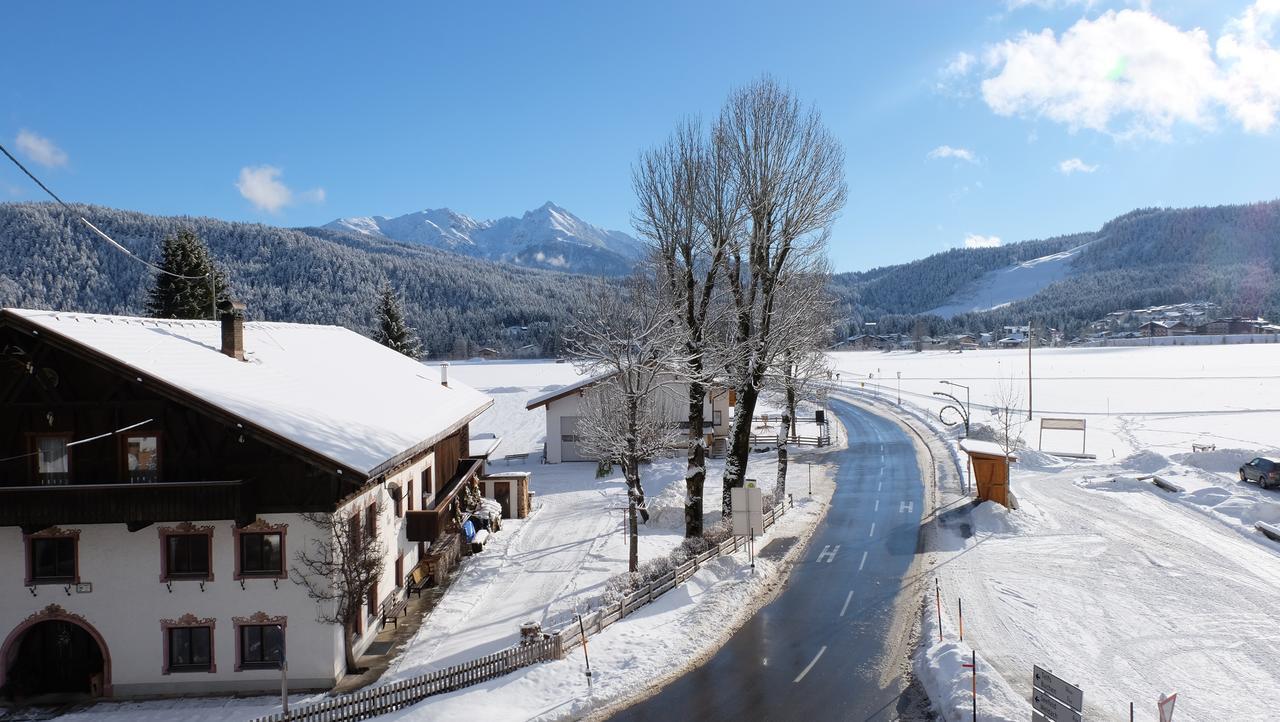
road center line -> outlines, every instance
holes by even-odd
[[[839,616],[844,617],[852,598],[853,591],[851,590],[848,594],[841,611]]]
[[[863,568],[867,559],[868,552],[864,551],[857,571],[861,571]]]
[[[874,536],[875,530],[875,522],[873,522],[871,526],[869,536]]]
[[[877,487],[877,491],[880,491],[882,487],[882,482],[878,482]]]
[[[877,511],[878,511],[879,504],[879,500],[877,498],[875,501],[874,510]]]
[[[801,672],[794,680],[793,683],[799,683],[808,673],[814,666],[823,654],[827,647],[824,645],[818,652],[814,658]]]

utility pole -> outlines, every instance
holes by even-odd
[[[1032,421],[1032,410],[1033,406],[1032,401],[1032,350],[1034,339],[1032,332],[1033,327],[1033,323],[1029,318],[1027,335],[1028,345],[1028,415],[1027,420]]]

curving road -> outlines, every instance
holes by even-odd
[[[792,720],[799,719],[896,720],[906,684],[902,671],[908,633],[917,612],[919,596],[905,589],[916,555],[924,491],[914,443],[897,424],[855,406],[832,398],[832,409],[848,430],[849,446],[833,458],[837,466],[836,487],[828,513],[792,570],[785,589],[739,630],[713,657],[652,696],[610,718],[619,722],[682,719],[715,720]]]

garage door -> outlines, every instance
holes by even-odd
[[[561,455],[562,461],[588,461],[592,460],[579,453],[577,441],[578,437],[578,427],[581,417],[571,416],[565,416],[560,418],[561,448]]]

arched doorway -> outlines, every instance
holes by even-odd
[[[11,632],[0,650],[0,689],[9,698],[28,699],[49,696],[77,695],[110,696],[110,656],[100,634],[79,615],[70,614],[57,605],[51,605],[44,610],[31,616]]]

